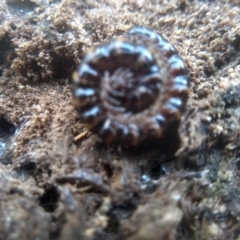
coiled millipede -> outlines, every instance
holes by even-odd
[[[129,30],[123,38],[119,38],[112,40],[97,47],[91,52],[84,57],[77,71],[74,75],[74,87],[73,91],[75,107],[79,114],[82,122],[91,132],[95,133],[107,142],[112,142],[129,145],[138,145],[149,140],[155,140],[163,138],[167,129],[171,128],[172,124],[179,124],[189,93],[189,80],[184,62],[175,49],[166,39],[152,30],[144,27],[136,26]]]

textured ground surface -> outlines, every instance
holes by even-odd
[[[49,4],[47,0],[24,1],[16,0],[0,1],[0,239],[42,239],[71,239],[160,240],[209,240],[240,239],[240,110],[240,10],[238,0],[204,1],[182,0],[159,1],[151,0],[98,0],[72,0],[54,1]],[[191,92],[186,112],[183,117],[179,131],[182,143],[173,158],[154,148],[135,149],[131,150],[103,144],[97,137],[91,135],[82,141],[74,143],[73,138],[84,130],[71,103],[71,76],[86,51],[93,46],[123,34],[128,26],[141,25],[150,27],[161,33],[176,47],[188,66],[191,83]]]

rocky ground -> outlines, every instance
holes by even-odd
[[[240,239],[240,80],[240,9],[238,0],[205,1],[183,0],[122,0],[68,0],[47,2],[49,0],[7,0],[0,2],[0,240],[62,239],[157,240],[211,240]],[[190,97],[179,129],[180,145],[175,154],[163,151],[156,146],[132,149],[106,144],[95,136],[90,134],[80,141],[74,142],[74,137],[85,130],[72,106],[71,77],[85,53],[93,46],[124,34],[127,28],[135,25],[148,26],[164,35],[177,49],[187,65],[191,82]]]

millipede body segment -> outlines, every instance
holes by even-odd
[[[189,94],[189,81],[186,68],[184,62],[172,45],[159,34],[148,28],[138,26],[131,29],[121,38],[115,39],[108,42],[97,47],[83,58],[82,62],[74,76],[74,88],[73,92],[74,98],[74,104],[76,109],[80,115],[81,120],[89,130],[98,135],[107,142],[115,142],[120,144],[133,145],[138,145],[147,141],[163,138],[166,130],[179,123],[183,111]]]

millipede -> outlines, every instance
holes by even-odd
[[[179,124],[189,93],[189,79],[184,61],[179,55],[177,51],[163,36],[148,28],[136,26],[132,28],[122,37],[111,40],[98,46],[90,52],[86,54],[81,63],[73,78],[73,102],[82,122],[92,133],[96,134],[105,141],[128,145],[139,145],[148,141],[162,139],[167,130],[172,128],[173,124]]]

